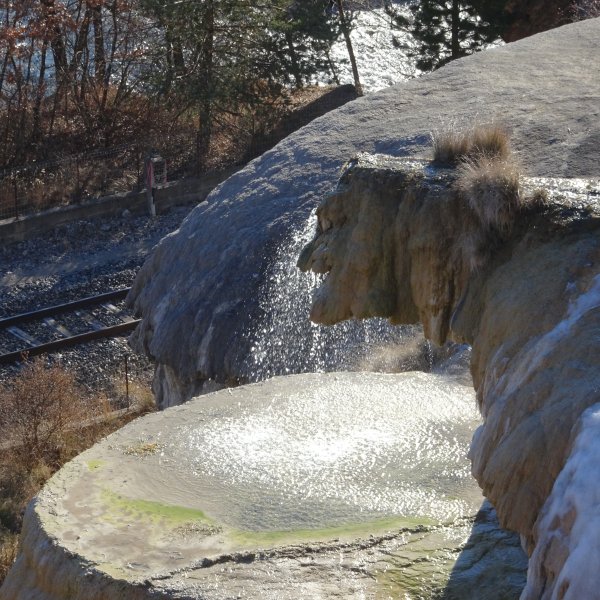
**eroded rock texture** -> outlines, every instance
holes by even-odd
[[[317,211],[319,222],[317,235],[300,256],[299,267],[328,274],[313,305],[311,319],[327,324],[350,318],[387,317],[396,323],[423,322],[426,335],[440,345],[448,339],[472,344],[471,373],[484,422],[474,435],[470,452],[473,474],[496,508],[502,525],[521,533],[530,552],[536,548],[525,598],[578,598],[599,583],[589,584],[590,573],[571,566],[562,571],[583,533],[596,554],[600,551],[584,528],[572,526],[590,512],[589,501],[577,501],[578,496],[598,497],[598,480],[592,477],[585,487],[585,461],[569,459],[571,467],[546,503],[579,435],[582,412],[600,401],[600,355],[596,352],[600,326],[600,181],[526,180],[512,230],[502,236],[485,226],[454,185],[455,171],[435,169],[422,163],[375,156],[360,156],[348,164],[336,191],[328,196]],[[474,269],[473,253],[485,251],[485,259]],[[539,202],[538,185],[551,190],[543,203]]]
[[[512,129],[513,141],[530,176],[590,176],[596,174],[600,144],[600,76],[597,58],[600,20],[596,19],[554,30],[506,46],[458,60],[429,75],[350,103],[301,129],[228,180],[191,213],[178,232],[164,239],[140,272],[129,298],[144,320],[132,339],[134,348],[151,356],[158,365],[156,380],[157,397],[161,406],[180,403],[194,395],[208,378],[223,383],[248,379],[247,361],[254,351],[253,333],[261,324],[261,288],[270,277],[274,254],[282,241],[303,229],[322,195],[334,186],[343,163],[359,151],[415,156],[428,151],[430,130],[441,127],[497,120]],[[294,342],[284,337],[282,344],[292,349]],[[308,314],[308,304],[301,312]]]

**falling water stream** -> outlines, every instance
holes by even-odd
[[[412,369],[430,370],[430,347],[423,337],[419,326],[392,326],[384,319],[355,320],[342,322],[332,326],[323,326],[312,323],[308,317],[315,292],[319,284],[320,276],[310,273],[302,273],[295,264],[303,247],[310,241],[316,228],[316,217],[314,213],[307,222],[280,245],[273,259],[269,274],[259,293],[261,316],[249,335],[253,341],[250,354],[242,371],[250,381],[260,381],[276,375],[306,372],[369,370],[373,371],[394,372]]]

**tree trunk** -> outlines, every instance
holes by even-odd
[[[329,49],[325,50],[327,62],[334,82],[336,85],[340,85],[340,81],[336,70],[335,65],[331,57]]]
[[[199,103],[199,126],[197,144],[199,172],[206,171],[212,135],[213,113],[212,115],[213,102],[214,52],[215,18],[214,0],[207,0],[203,24],[204,31],[200,49],[201,79],[205,87]]]
[[[363,94],[362,86],[360,82],[359,74],[356,61],[350,36],[350,28],[344,11],[343,0],[335,0],[338,10],[340,20],[340,24],[347,48],[348,53],[351,64],[355,89],[358,96],[362,96]]]
[[[92,18],[94,33],[94,76],[97,84],[102,85],[104,81],[106,72],[106,62],[104,42],[104,35],[102,17],[102,5],[97,5],[92,7]]]
[[[53,59],[55,67],[57,83],[57,88],[61,87],[66,77],[68,68],[67,55],[65,43],[63,36],[63,32],[56,11],[55,0],[41,0],[42,11],[51,36],[50,42],[53,54]]]
[[[170,92],[176,77],[181,78],[185,72],[185,61],[180,37],[174,31],[173,24],[168,19],[160,25],[164,28],[165,34],[165,56],[167,65],[165,79],[162,91],[165,95]]]
[[[296,84],[296,88],[300,90],[303,86],[302,76],[300,70],[297,53],[293,43],[293,39],[292,35],[290,31],[286,31],[285,36],[290,58],[291,64],[292,74],[294,78]]]
[[[37,87],[35,103],[33,111],[31,142],[36,143],[41,137],[41,106],[44,95],[45,87],[46,58],[48,41],[47,41],[46,37],[43,42],[41,54],[38,83]]]
[[[461,56],[460,47],[459,37],[460,13],[460,5],[459,0],[453,0],[452,5],[452,10],[451,19],[452,23],[451,32],[451,52],[452,60]]]

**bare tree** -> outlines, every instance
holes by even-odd
[[[92,414],[80,391],[76,385],[72,374],[58,366],[45,367],[42,360],[38,359],[26,365],[22,373],[14,382],[13,386],[0,390],[0,423],[2,431],[20,448],[16,455],[31,464],[42,461],[50,465],[61,461],[66,450],[73,445],[67,441],[69,437],[77,434],[77,430]]]
[[[335,5],[336,5],[339,17],[341,30],[345,41],[352,70],[355,89],[358,96],[362,96],[363,92],[356,60],[350,35],[351,31],[350,23],[347,17],[344,5],[344,0],[335,0]]]

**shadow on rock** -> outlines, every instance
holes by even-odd
[[[500,527],[495,510],[489,502],[485,501],[477,515],[469,538],[453,568],[447,585],[441,597],[444,600],[513,600],[518,599],[525,584],[527,572],[527,557],[521,546],[518,534],[504,530]]]

